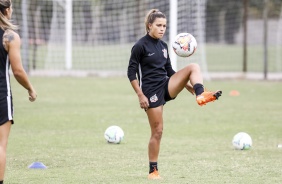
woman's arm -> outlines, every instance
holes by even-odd
[[[168,48],[167,50],[167,61],[165,65],[165,68],[167,72],[167,76],[170,77],[175,73],[176,73],[173,69],[171,63],[170,57],[168,52]],[[167,49],[167,44],[166,47]]]
[[[34,102],[37,96],[36,92],[33,87],[29,80],[27,75],[22,65],[21,57],[20,52],[20,38],[18,34],[11,30],[6,30],[3,36],[3,44],[8,53],[9,58],[12,70],[13,73],[16,79],[24,88],[28,90],[29,96],[29,100]]]
[[[142,51],[143,49],[141,45],[134,45],[132,49],[130,58],[128,68],[127,74],[131,84],[139,99],[139,101],[140,107],[146,110],[148,109],[149,105],[149,103],[147,97],[144,95],[142,90],[139,85],[136,75],[138,68],[139,62],[141,59]]]

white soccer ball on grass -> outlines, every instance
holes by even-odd
[[[114,125],[109,127],[105,130],[104,134],[104,138],[108,141],[106,142],[110,143],[118,144],[123,140],[124,136],[124,131],[118,126]]]
[[[247,150],[251,148],[252,146],[252,139],[250,135],[244,132],[240,132],[238,133],[233,137],[232,142],[233,147],[237,150]]]

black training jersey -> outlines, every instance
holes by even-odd
[[[155,39],[147,34],[138,41],[136,43],[132,48],[128,68],[127,74],[130,81],[137,79],[135,74],[137,74],[140,87],[145,95],[150,91],[152,91],[158,88],[165,83],[166,79],[174,74],[176,72],[172,68],[168,52],[168,48],[166,43],[159,39]]]
[[[0,27],[0,98],[4,97],[11,96],[10,79],[9,72],[10,64],[8,56],[8,52],[5,49],[3,45],[3,38],[4,32]]]

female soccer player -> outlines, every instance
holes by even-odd
[[[151,130],[151,137],[148,145],[149,167],[148,179],[160,179],[157,163],[162,135],[163,129],[163,106],[167,101],[175,99],[178,94],[185,88],[191,93],[196,95],[196,100],[199,105],[204,105],[209,102],[216,100],[221,95],[222,91],[210,92],[204,90],[202,74],[198,65],[194,63],[190,64],[176,73],[172,68],[168,52],[167,44],[161,40],[166,30],[166,16],[157,9],[151,9],[148,13],[145,19],[145,25],[147,34],[143,37],[133,46],[129,62],[127,74],[133,88],[138,96],[140,106],[147,114]],[[138,77],[137,81],[136,73]]]
[[[18,28],[9,21],[11,18],[13,10],[11,0],[0,0],[0,106],[1,104],[0,113],[0,184],[2,184],[4,179],[4,175],[6,164],[6,149],[11,126],[13,123],[13,113],[12,96],[10,82],[9,70],[10,66],[15,77],[18,82],[27,90],[29,95],[29,100],[32,102],[36,100],[37,94],[29,80],[25,71],[22,65],[20,53],[20,36],[14,31]]]

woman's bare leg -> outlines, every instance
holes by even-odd
[[[215,101],[216,100],[221,96],[222,92],[222,91],[209,92],[204,90],[203,82],[203,78],[198,64],[192,63],[187,66],[179,71],[172,75],[168,84],[168,89],[169,93],[172,98],[176,97],[183,89],[187,84],[189,81],[192,89],[193,86],[193,91],[196,95],[197,96],[196,100],[198,104],[202,106],[209,102]]]
[[[151,130],[151,135],[150,140],[148,146],[148,151],[149,161],[152,162],[157,162],[160,148],[160,144],[162,136],[163,128],[163,106],[161,106],[154,108],[150,108],[146,111],[147,113],[148,118]]]
[[[176,97],[184,88],[188,82],[189,81],[191,82],[189,83],[193,86],[196,84],[203,84],[203,78],[201,73],[200,68],[198,64],[192,63],[177,72],[172,76],[171,77],[168,86],[169,93],[172,98]]]
[[[4,176],[6,165],[6,154],[8,139],[10,131],[11,126],[11,122],[9,121],[4,124],[0,126],[0,181],[2,181],[4,180]]]

